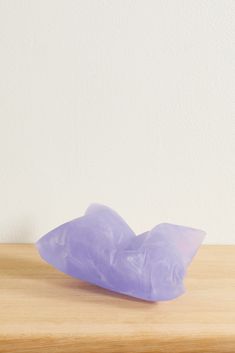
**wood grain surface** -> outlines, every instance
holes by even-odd
[[[116,294],[92,285],[79,281],[61,273],[44,262],[39,256],[33,245],[27,244],[0,244],[0,352],[9,353],[39,352],[48,353],[71,353],[116,353],[120,352],[131,353],[153,352],[160,353],[190,353],[235,352],[235,246],[202,246],[190,267],[185,282],[187,290],[184,295],[172,301],[155,303],[150,303]]]

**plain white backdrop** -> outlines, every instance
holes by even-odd
[[[58,225],[83,214],[90,202],[99,202],[111,206],[120,213],[138,234],[161,222],[169,222],[204,229],[207,233],[206,243],[235,243],[235,108],[234,104],[235,72],[234,68],[235,56],[235,2],[226,0],[197,1],[95,0],[30,0],[26,1],[0,0],[0,242],[31,242]]]

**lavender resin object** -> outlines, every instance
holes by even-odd
[[[86,211],[84,216],[77,218],[54,229],[39,239],[36,244],[41,257],[60,271],[72,276],[110,290],[149,301],[170,300],[184,293],[183,280],[188,266],[203,240],[205,235],[203,231],[182,226],[164,223],[157,225],[151,230],[137,236],[122,218],[114,210],[102,205],[92,204]]]

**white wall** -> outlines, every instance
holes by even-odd
[[[235,243],[235,133],[233,96],[234,92],[234,65],[235,1],[222,0],[201,1],[91,0],[76,1],[66,0],[30,0],[26,1],[0,0],[0,189],[0,242],[24,242],[33,241],[57,225],[81,215],[90,202],[94,201],[106,204],[117,210],[137,232],[141,232],[161,222],[170,222],[204,229],[208,234],[206,242],[215,243]]]

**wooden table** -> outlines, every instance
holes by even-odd
[[[17,353],[31,352],[46,353],[71,353],[99,353],[116,352],[135,353],[139,352],[174,353],[197,352],[206,353],[218,352],[222,353],[235,352],[235,246],[202,246],[190,267],[186,280],[187,293],[173,301],[154,303],[149,303],[113,293],[77,280],[61,273],[45,263],[39,256],[33,245],[27,244],[0,244],[0,352]]]

